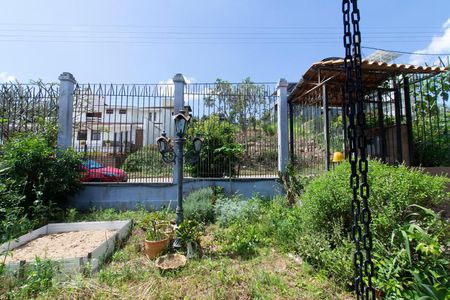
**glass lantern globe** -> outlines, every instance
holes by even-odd
[[[168,140],[165,133],[163,133],[162,136],[161,136],[157,139],[157,143],[158,147],[160,153],[167,153],[169,150]]]
[[[200,152],[202,147],[202,141],[198,136],[194,138],[192,142],[193,142],[195,152]]]
[[[189,123],[189,118],[185,115],[185,111],[184,110],[180,110],[180,112],[176,115],[174,116],[175,126],[175,131],[178,137],[183,137],[186,132],[187,126],[188,121]]]

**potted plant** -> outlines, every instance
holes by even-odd
[[[165,233],[158,229],[156,221],[152,221],[151,225],[146,231],[146,238],[144,242],[144,253],[151,259],[156,257],[164,251],[167,247],[169,243],[170,237]]]

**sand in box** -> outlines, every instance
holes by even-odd
[[[32,261],[36,258],[57,260],[65,258],[84,257],[94,250],[116,232],[116,230],[92,230],[87,231],[78,231],[57,233],[45,235],[37,238],[31,241],[26,244],[12,250],[6,257],[6,263],[22,261],[23,260]],[[0,259],[3,260],[3,256]]]

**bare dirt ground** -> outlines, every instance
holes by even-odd
[[[59,233],[42,236],[27,243],[11,251],[11,252],[6,258],[6,263],[12,262],[16,262],[24,260],[28,261],[33,260],[37,257],[44,259],[57,259],[79,257],[86,256],[95,249],[108,238],[116,232],[115,230],[96,230],[94,231],[78,231]]]

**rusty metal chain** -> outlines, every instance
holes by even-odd
[[[371,212],[368,205],[369,191],[369,186],[367,180],[368,165],[366,149],[366,138],[364,132],[365,122],[366,124],[364,109],[362,79],[362,70],[361,65],[362,61],[361,50],[361,35],[359,27],[360,15],[356,0],[342,0],[342,6],[344,29],[344,36],[343,38],[345,50],[344,65],[346,75],[345,96],[345,102],[346,114],[348,118],[348,124],[347,128],[349,144],[349,148],[348,155],[351,169],[350,182],[350,186],[352,190],[352,200],[351,204],[353,216],[352,237],[355,245],[355,249],[353,257],[353,262],[355,270],[355,276],[354,285],[357,299],[375,299],[375,291],[372,285],[372,278],[374,275],[374,266],[371,255],[372,245],[372,236],[370,232]],[[364,228],[364,233],[363,235],[360,223],[362,223]],[[361,208],[361,202],[357,195],[362,199],[362,211]],[[361,250],[361,241],[363,248]],[[364,249],[365,255],[362,254]]]

